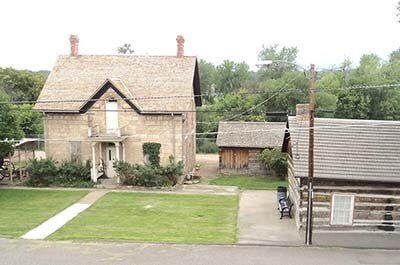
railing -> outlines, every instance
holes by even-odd
[[[126,125],[120,128],[112,129],[100,129],[99,125],[95,125],[93,126],[88,128],[88,137],[105,137],[110,136],[119,137],[121,136],[128,135],[128,125]]]

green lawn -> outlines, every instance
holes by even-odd
[[[264,178],[251,177],[245,176],[222,176],[217,178],[210,181],[210,184],[215,185],[232,186],[236,186],[242,190],[275,190],[279,186],[283,186],[287,187],[287,181],[283,180]]]
[[[54,234],[50,236],[50,239],[64,240],[69,239],[95,239],[128,240],[155,242],[194,243],[234,243],[236,239],[236,227],[238,200],[238,196],[195,195],[157,194],[137,193],[108,193],[91,207]]]
[[[21,236],[27,232],[75,202],[85,195],[87,191],[59,191],[35,190],[0,189],[0,235],[9,236]]]

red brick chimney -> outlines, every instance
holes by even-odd
[[[182,35],[178,35],[176,39],[177,43],[177,57],[183,57],[184,55],[184,44],[185,40],[183,36]]]
[[[79,37],[76,35],[70,35],[70,39],[69,37],[70,42],[71,54],[69,55],[73,56],[77,56],[78,55],[79,41]]]

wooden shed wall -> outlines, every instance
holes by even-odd
[[[221,147],[219,151],[219,164],[220,172],[223,174],[257,175],[260,176],[273,176],[273,172],[265,167],[265,165],[260,161],[258,157],[263,149],[253,148],[237,148]]]

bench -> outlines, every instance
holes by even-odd
[[[287,198],[283,198],[279,199],[278,204],[278,209],[281,214],[280,220],[281,219],[283,218],[285,214],[289,216],[289,218],[292,218],[291,214],[291,210],[293,206],[293,203],[291,201],[289,195]]]

